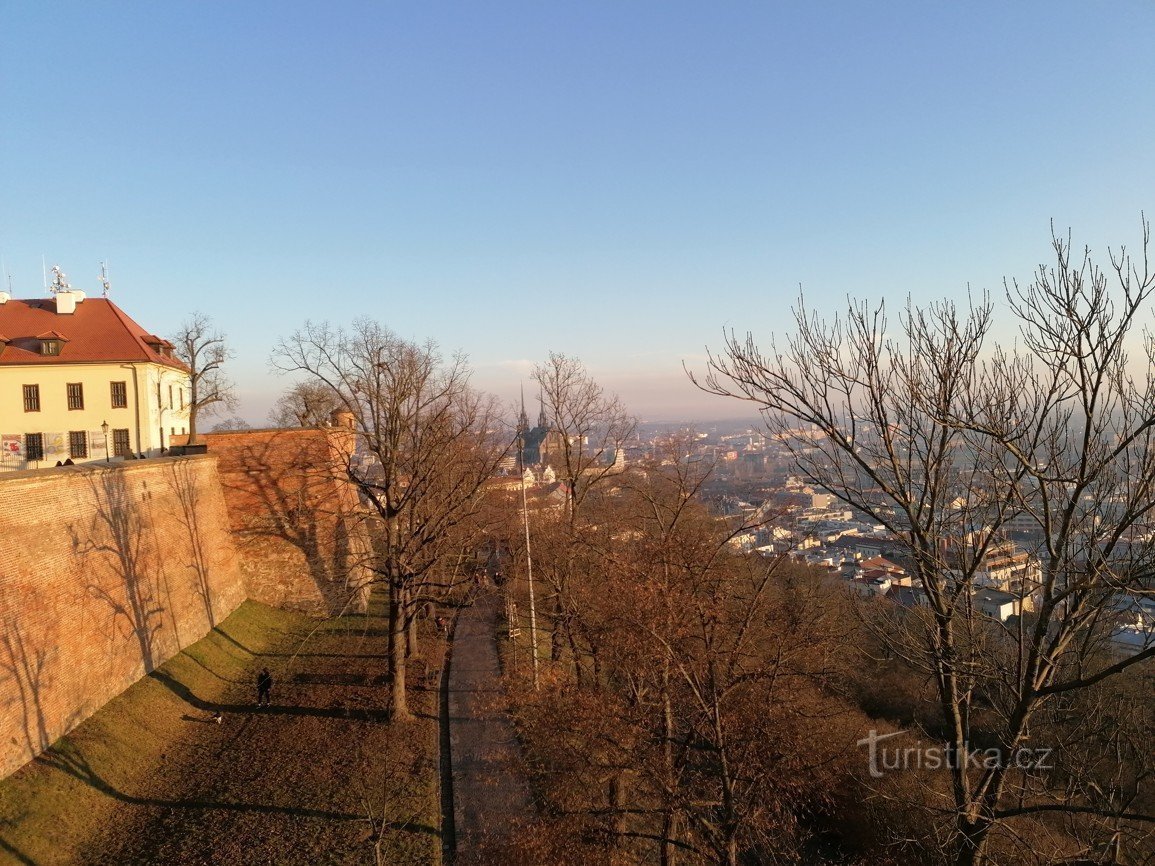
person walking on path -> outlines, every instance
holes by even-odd
[[[273,680],[271,675],[267,668],[262,668],[257,677],[257,706],[269,706],[271,691]]]

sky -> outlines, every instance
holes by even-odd
[[[852,298],[923,303],[1027,279],[1050,252],[1051,224],[1096,251],[1141,240],[1141,213],[1155,211],[1155,5],[1148,2],[748,2],[195,2],[37,3],[0,0],[0,265],[15,297],[43,296],[43,265],[59,264],[75,287],[98,295],[100,262],[108,261],[113,300],[148,330],[171,335],[192,312],[206,312],[229,339],[241,418],[257,426],[289,382],[268,368],[273,346],[309,320],[345,324],[370,316],[402,336],[468,355],[476,385],[512,402],[534,366],[554,351],[576,357],[643,420],[705,420],[749,413],[748,405],[696,392],[682,368],[700,369],[729,329],[768,341],[787,332],[795,300],[830,315]]]

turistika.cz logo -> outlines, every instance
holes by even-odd
[[[855,745],[867,747],[869,775],[874,778],[881,778],[888,772],[907,770],[928,770],[951,769],[965,765],[979,770],[1006,767],[1021,769],[1052,770],[1051,758],[1054,750],[1049,748],[1018,748],[1009,753],[1000,748],[972,749],[968,746],[959,749],[950,744],[928,745],[919,740],[915,745],[903,747],[881,745],[886,741],[905,733],[903,730],[882,734],[871,728],[867,736]]]

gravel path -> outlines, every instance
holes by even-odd
[[[519,823],[531,818],[533,807],[514,727],[504,709],[495,631],[501,603],[496,593],[489,593],[460,614],[455,630],[448,684],[448,701],[455,821],[458,862],[487,862],[485,851],[501,847]]]

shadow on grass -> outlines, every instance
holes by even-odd
[[[382,654],[313,653],[291,652],[264,652],[251,648],[230,634],[218,625],[212,629],[212,633],[245,653],[251,658],[304,657],[335,657],[374,659],[387,659],[388,655]],[[322,633],[324,637],[349,637],[384,638],[388,636],[388,629],[375,629],[362,627],[344,628],[339,624],[331,625],[326,624]],[[341,620],[353,616],[352,614],[343,614]]]
[[[274,715],[285,715],[355,720],[373,722],[388,722],[388,713],[384,710],[361,709],[348,707],[313,707],[278,705],[259,707],[254,703],[235,704],[207,701],[199,697],[184,684],[166,672],[158,670],[149,675],[191,706],[208,713],[217,712],[245,715],[249,714]]]
[[[245,812],[267,814],[276,814],[333,821],[367,821],[366,817],[360,814],[302,807],[278,806],[262,803],[227,802],[195,799],[175,800],[135,796],[119,790],[100,775],[77,747],[69,743],[63,743],[44,753],[36,759],[38,763],[70,775],[101,793],[122,803],[141,806],[206,811]],[[395,829],[409,829],[426,834],[437,835],[437,829],[428,825],[411,823]]]
[[[18,849],[0,836],[0,851],[11,856],[16,863],[22,864],[22,866],[37,866],[36,862],[24,854]]]

